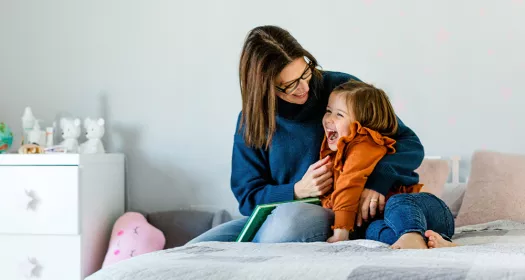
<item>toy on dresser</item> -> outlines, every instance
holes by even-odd
[[[23,129],[22,144],[18,151],[21,154],[67,153],[94,154],[106,153],[102,140],[105,133],[105,121],[102,117],[97,119],[85,118],[83,126],[86,132],[86,141],[80,145],[78,138],[80,137],[82,130],[81,120],[79,118],[67,117],[58,118],[59,127],[57,127],[57,122],[53,122],[53,126],[42,130],[39,121],[33,115],[31,108],[26,107],[22,119],[22,125]],[[63,139],[58,145],[54,145],[56,132],[59,128],[61,131],[61,135]]]
[[[105,128],[104,127],[105,123],[104,119],[100,118],[98,120],[94,120],[87,117],[84,122],[84,127],[86,131],[86,138],[89,139],[80,146],[80,153],[84,154],[88,154],[105,153],[105,149],[101,140],[105,132]]]
[[[81,133],[80,119],[73,119],[62,118],[60,122],[62,131],[62,136],[65,140],[59,145],[64,147],[68,153],[94,154],[105,153],[104,145],[101,140],[105,132],[105,122],[103,118],[96,119],[86,118],[83,125],[86,132],[86,136],[87,140],[79,146],[78,138]]]
[[[60,145],[66,149],[68,153],[78,153],[79,147],[78,138],[81,132],[81,123],[79,119],[62,118],[60,121],[60,127],[62,131],[62,136],[63,140]]]

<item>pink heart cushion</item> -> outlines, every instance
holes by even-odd
[[[123,215],[115,222],[111,236],[107,253],[104,260],[103,267],[107,266],[112,264],[135,256],[164,249],[165,242],[165,238],[162,232],[148,223],[146,219],[142,214],[134,212],[128,212]]]

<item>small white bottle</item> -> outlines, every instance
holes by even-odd
[[[45,135],[43,131],[40,128],[39,122],[37,119],[34,123],[33,129],[28,132],[27,140],[26,144],[36,144],[43,147],[45,139],[43,136]]]
[[[24,111],[24,113],[21,119],[22,119],[23,136],[23,140],[22,144],[27,144],[29,143],[28,139],[29,133],[33,129],[35,122],[35,118],[30,107],[26,107]]]
[[[46,147],[52,147],[54,144],[54,127],[47,127],[46,130]]]

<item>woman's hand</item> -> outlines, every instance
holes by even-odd
[[[320,196],[324,194],[329,191],[332,187],[333,180],[332,175],[332,163],[330,160],[329,156],[324,158],[311,165],[306,172],[301,180],[295,184],[294,189],[294,194],[296,199],[301,199],[303,198]]]
[[[327,241],[328,243],[332,243],[336,242],[349,240],[349,231],[344,229],[334,229],[334,233],[332,237],[330,237]]]
[[[356,224],[359,228],[362,224],[364,219],[365,223],[370,218],[374,218],[377,213],[383,213],[385,206],[385,196],[373,190],[364,188],[361,194],[358,210],[357,217],[357,222]]]

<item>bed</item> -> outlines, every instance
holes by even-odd
[[[86,279],[93,280],[103,280],[204,279],[525,279],[525,223],[505,221],[497,221],[489,223],[458,228],[454,239],[461,247],[424,250],[392,250],[385,244],[367,240],[359,240],[335,243],[294,243],[270,244],[205,242],[157,252],[139,256],[107,267]]]
[[[458,182],[458,159],[454,160],[452,166],[452,184],[446,184],[443,197],[456,217],[466,221],[484,220],[457,227],[453,240],[459,247],[422,250],[393,250],[383,243],[367,240],[355,240],[331,244],[323,242],[313,243],[291,243],[269,244],[207,242],[160,251],[138,256],[106,267],[86,279],[91,280],[209,279],[432,279],[525,279],[525,207],[523,203],[525,196],[521,182],[525,180],[522,170],[525,166],[525,156],[505,155],[489,152],[475,153],[468,184]],[[496,197],[504,198],[498,204]],[[515,215],[507,219],[510,214]]]

